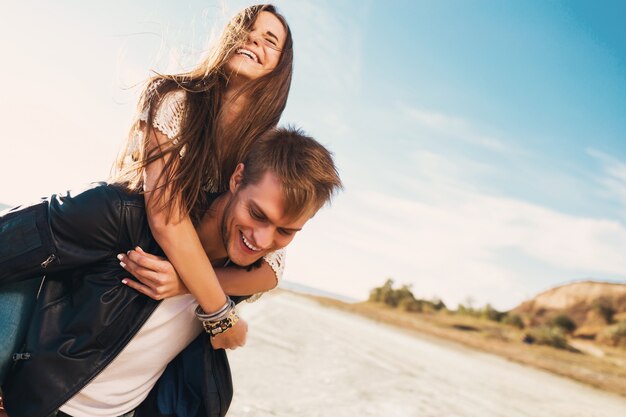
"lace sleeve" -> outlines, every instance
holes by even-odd
[[[184,114],[186,93],[184,90],[177,90],[167,94],[160,102],[154,116],[152,123],[153,127],[167,136],[175,145],[178,141],[177,136],[180,132],[183,114]],[[131,144],[126,157],[130,157],[130,161],[137,161],[140,155],[139,151],[143,145],[145,132],[137,126],[133,133]],[[145,105],[138,117],[138,121],[147,122],[151,108],[149,99],[147,104]],[[186,150],[186,146],[179,150],[179,155],[182,159]],[[159,85],[153,84],[153,90]],[[148,94],[154,94],[154,92],[149,92]]]
[[[171,140],[175,138],[180,132],[185,103],[186,93],[184,90],[176,90],[166,95],[160,102],[153,119],[152,123],[153,127],[157,129],[164,134]],[[139,120],[143,121],[147,121],[150,109],[147,105],[139,116]]]
[[[284,248],[270,253],[263,257],[263,260],[271,267],[275,274],[276,280],[276,287],[282,278],[283,273],[285,264],[286,250]],[[259,299],[263,293],[257,293],[252,296],[245,301],[249,302],[253,302]]]

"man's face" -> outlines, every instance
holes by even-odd
[[[306,213],[296,219],[290,219],[285,217],[282,187],[278,178],[271,172],[267,171],[257,184],[249,184],[244,187],[239,184],[244,166],[240,163],[231,180],[231,187],[232,197],[224,212],[222,227],[222,238],[230,260],[237,265],[244,266],[250,265],[268,253],[284,247],[290,243],[297,232],[301,230],[313,213]]]

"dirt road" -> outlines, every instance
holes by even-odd
[[[492,417],[621,417],[626,416],[626,399],[594,389],[573,381],[449,343],[412,334],[347,313],[321,306],[313,301],[288,293],[267,294],[259,302],[247,305],[242,312],[250,325],[248,345],[230,353],[235,393],[229,417],[312,417],[319,416],[342,417],[370,416],[399,417]]]

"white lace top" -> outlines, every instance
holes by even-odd
[[[177,90],[167,94],[161,101],[159,107],[154,115],[152,122],[153,127],[157,129],[168,137],[175,145],[177,142],[177,137],[180,132],[185,103],[186,92],[183,90]],[[278,285],[283,274],[286,252],[284,248],[265,255],[263,259],[272,269],[276,276],[276,284]],[[129,156],[138,150],[142,143],[144,138],[144,132],[138,128],[134,133],[132,142],[129,151]],[[150,108],[147,104],[138,117],[140,121],[146,122],[148,119]],[[249,298],[248,302],[256,301],[263,293],[258,293]],[[179,153],[180,157],[183,158],[186,150],[183,146]],[[156,87],[159,84],[152,84]]]

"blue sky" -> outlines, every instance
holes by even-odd
[[[295,70],[291,96],[282,122],[298,124],[334,151],[347,188],[332,207],[319,213],[289,250],[286,279],[357,298],[366,298],[368,290],[392,276],[398,283],[411,283],[417,296],[441,297],[451,305],[468,300],[508,308],[546,288],[569,281],[589,278],[626,282],[626,30],[623,26],[626,10],[622,2],[404,1],[289,1],[275,2],[291,24],[295,42]],[[108,2],[97,10],[79,1],[61,1],[52,6],[34,5],[27,1],[7,7],[8,24],[0,28],[4,51],[0,75],[6,81],[0,106],[4,150],[0,171],[0,202],[13,204],[85,182],[104,178],[130,123],[138,90],[130,88],[149,74],[149,70],[180,71],[196,62],[229,16],[249,2],[208,0],[172,2]]]

